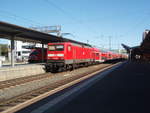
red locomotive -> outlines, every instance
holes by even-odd
[[[46,66],[46,71],[51,71],[51,72],[59,70],[64,70],[68,69],[71,70],[82,65],[90,65],[95,63],[101,61],[101,55],[100,51],[96,48],[94,48],[87,44],[82,44],[67,42],[61,42],[59,43],[50,43],[48,44],[47,57],[47,62],[45,68]]]

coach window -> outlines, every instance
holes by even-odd
[[[96,53],[97,58],[99,55],[99,53]]]
[[[30,54],[33,55],[38,55],[40,53],[38,51],[34,51]]]
[[[71,51],[71,46],[68,46],[68,51]]]
[[[55,46],[53,45],[49,45],[48,48],[49,51],[54,51],[55,50]]]

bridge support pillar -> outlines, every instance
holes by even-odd
[[[44,53],[45,55],[44,50],[44,44],[42,42],[42,64],[44,61]]]

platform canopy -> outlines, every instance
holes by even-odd
[[[70,42],[83,45],[90,46],[89,44],[84,43],[77,41],[69,39],[59,36],[52,35],[47,33],[42,32],[28,28],[23,27],[16,25],[8,23],[1,21],[0,22],[0,38],[3,38],[11,40],[11,63],[12,67],[14,67],[15,57],[15,46],[14,41],[17,40],[21,41],[30,42],[41,43],[42,45],[42,61],[44,61],[44,44],[46,44],[54,42]]]
[[[80,44],[89,45],[85,43],[84,43],[69,39],[53,35],[45,33],[38,31],[28,28],[23,27],[16,25],[0,21],[0,38],[12,39],[10,38],[14,37],[14,40],[26,41],[31,42],[37,42],[46,44],[50,42],[72,42]]]
[[[135,50],[141,53],[146,53],[150,54],[150,30],[145,30],[145,32],[143,34],[143,39],[140,45],[138,46],[132,47],[126,46],[128,45],[122,44],[122,45],[127,51],[128,53],[130,49],[131,50]]]
[[[149,59],[150,61],[150,30],[145,30],[145,32],[143,34],[142,41],[140,45],[139,46],[131,47],[128,46],[124,44],[121,45],[124,47],[131,57],[133,56],[134,59],[136,55],[140,55],[142,58],[143,59]]]

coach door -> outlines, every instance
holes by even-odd
[[[96,60],[95,59],[95,52],[93,52],[92,55],[92,61]]]
[[[67,54],[67,59],[69,63],[69,64],[73,62],[72,60],[73,54],[73,49],[71,45],[68,45],[67,48],[67,52],[66,56]]]
[[[76,47],[74,47],[72,48],[73,56],[73,63],[74,63],[78,62],[76,60]]]

